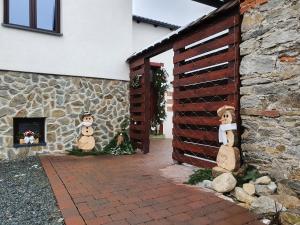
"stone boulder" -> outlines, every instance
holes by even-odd
[[[238,200],[241,202],[246,203],[250,205],[256,198],[250,195],[246,192],[245,192],[243,188],[237,187],[234,190],[234,195],[237,199]]]
[[[265,185],[255,185],[255,190],[256,194],[260,196],[265,195],[270,195],[274,194],[277,188],[277,185],[273,182],[269,183],[271,184]]]
[[[217,177],[224,173],[228,173],[231,172],[221,167],[215,166],[217,167],[213,167],[212,170],[212,175],[213,177]]]
[[[208,180],[203,180],[203,181],[198,183],[196,186],[209,189],[212,189],[212,181]]]
[[[286,184],[281,182],[281,181],[277,183],[277,193],[281,195],[282,194],[284,194],[297,197],[297,193]]]
[[[292,209],[294,210],[289,210],[285,212],[281,212],[280,215],[280,221],[282,225],[299,225],[300,223],[300,210],[298,209]]]
[[[243,185],[243,189],[247,194],[251,195],[251,196],[255,194],[255,185],[251,183],[246,183],[244,184]]]
[[[271,183],[271,178],[268,176],[264,176],[259,178],[258,177],[255,181],[255,184],[261,184],[266,185]]]
[[[232,191],[235,187],[237,183],[236,179],[234,177],[231,173],[225,173],[215,178],[212,183],[212,188],[216,191],[220,193],[224,193]]]
[[[267,196],[261,196],[253,201],[250,208],[251,211],[257,214],[274,214],[277,212],[282,211],[286,211],[286,209],[283,205],[278,202]]]
[[[268,196],[271,198],[276,201],[280,203],[285,207],[289,209],[300,208],[300,201],[297,197],[284,194],[280,194],[282,195],[274,195]]]

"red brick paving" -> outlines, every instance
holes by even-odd
[[[219,198],[212,194],[188,186],[175,184],[171,181],[160,176],[159,169],[164,168],[172,163],[171,156],[171,141],[154,140],[151,144],[151,152],[146,155],[139,153],[132,156],[120,156],[116,157],[110,156],[86,157],[62,156],[44,156],[40,158],[47,174],[58,203],[67,225],[79,225],[83,224],[92,225],[129,225],[141,224],[148,225],[229,225],[258,224],[256,217],[245,209]]]

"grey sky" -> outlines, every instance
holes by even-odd
[[[208,13],[214,9],[214,8],[195,2],[191,0],[133,0],[133,14],[137,15],[166,22],[173,24],[180,25],[184,25]]]

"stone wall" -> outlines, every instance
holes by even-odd
[[[120,124],[129,113],[128,82],[111,80],[78,77],[49,75],[6,71],[0,71],[0,159],[13,159],[37,153],[48,152],[55,153],[67,150],[71,150],[74,142],[78,135],[78,129],[76,132],[76,127],[80,122],[80,114],[85,111],[91,112],[95,117],[94,129],[95,131],[96,147],[100,149],[104,147],[120,128]],[[13,117],[46,117],[46,139],[47,147],[13,148]]]
[[[242,149],[245,155],[245,160],[261,168],[261,170],[266,171],[276,178],[289,178],[296,174],[300,174],[300,55],[300,0],[270,0],[266,3],[261,5],[257,5],[244,13],[242,24],[242,42],[240,48],[242,59],[240,68],[241,80],[241,114],[244,131],[242,135]]]

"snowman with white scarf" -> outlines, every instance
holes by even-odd
[[[238,141],[237,140],[237,136],[236,132],[237,128],[235,113],[235,107],[226,105],[218,109],[217,112],[218,116],[222,119],[220,119],[221,124],[219,128],[219,142],[222,143],[217,156],[217,165],[219,166],[213,168],[213,171],[224,173],[225,172],[229,172],[236,171],[240,166],[240,152],[237,146]]]

